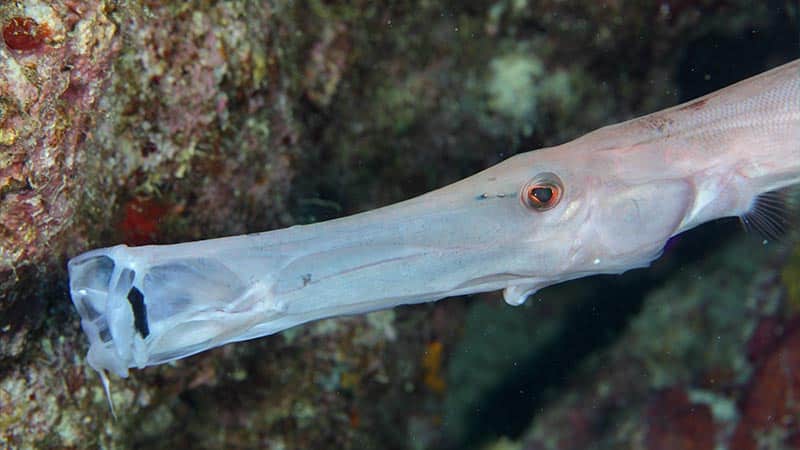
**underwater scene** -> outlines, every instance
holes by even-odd
[[[800,4],[795,0],[627,0],[367,1],[205,0],[199,1],[15,0],[0,5],[0,449],[141,449],[682,450],[777,450],[800,448]]]

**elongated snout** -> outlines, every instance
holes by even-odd
[[[221,344],[271,334],[301,323],[326,317],[365,312],[404,304],[430,301],[449,296],[512,287],[522,283],[543,283],[548,279],[545,262],[556,243],[548,237],[559,222],[543,220],[555,212],[564,195],[563,182],[552,172],[535,172],[514,158],[455,184],[399,204],[332,221],[256,234],[173,245],[133,247],[121,246],[95,250],[74,258],[69,264],[71,294],[91,344],[88,360],[97,370],[106,369],[125,377],[128,367],[142,367],[181,358]],[[542,235],[539,256],[531,258],[529,235]]]

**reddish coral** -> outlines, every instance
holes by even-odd
[[[34,19],[26,17],[13,17],[5,25],[2,32],[4,41],[9,48],[20,51],[27,51],[39,48],[52,33],[46,24],[38,24]]]
[[[141,245],[153,243],[158,234],[159,229],[164,216],[168,214],[170,209],[167,205],[154,199],[137,197],[127,203],[124,208],[124,215],[119,227],[122,232],[124,243],[131,245]]]
[[[88,168],[98,160],[79,150],[95,122],[98,100],[103,93],[120,43],[115,25],[106,13],[110,10],[104,2],[83,2],[83,14],[73,26],[80,29],[72,34],[63,19],[61,2],[26,1],[22,2],[0,2],[0,26],[4,43],[0,45],[0,198],[0,327],[8,331],[0,334],[0,359],[16,356],[25,347],[12,343],[25,341],[24,336],[42,318],[45,301],[34,300],[31,288],[62,276],[65,254],[73,254],[86,247],[85,235],[78,222],[86,213],[80,210],[80,198],[92,184],[104,180],[100,177],[92,177]],[[81,90],[70,89],[79,82]]]
[[[776,347],[785,331],[783,322],[778,317],[766,317],[761,319],[747,344],[747,352],[748,360],[754,363],[758,363]]]
[[[680,388],[672,388],[661,392],[650,402],[647,412],[648,427],[646,437],[646,448],[653,450],[672,450],[676,449],[691,450],[710,450],[714,448],[714,440],[715,428],[710,408],[706,405],[691,403],[685,391]]]
[[[763,364],[757,371],[742,404],[742,416],[730,443],[730,450],[749,450],[758,448],[756,437],[768,435],[777,436],[781,439],[785,439],[799,426],[797,418],[800,414],[800,330],[794,330],[779,343],[775,350],[766,357]],[[782,445],[789,444],[783,441]]]

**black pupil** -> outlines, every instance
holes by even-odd
[[[552,188],[548,187],[537,187],[531,190],[531,196],[537,200],[542,203],[548,203],[552,199],[553,193]]]

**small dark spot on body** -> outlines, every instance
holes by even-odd
[[[667,132],[669,127],[674,123],[673,119],[656,116],[651,117],[644,118],[644,123],[650,128],[655,130],[662,134]]]
[[[514,196],[516,194],[512,193],[502,193],[494,194],[482,193],[477,196],[476,195],[476,200],[486,200],[491,198],[495,198],[500,199],[510,196]]]

